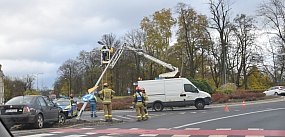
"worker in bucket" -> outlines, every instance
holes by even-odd
[[[95,91],[94,95],[92,97],[89,101],[90,104],[91,118],[96,118],[97,117],[96,112],[96,105],[97,99],[95,93],[98,93]]]
[[[108,83],[104,83],[103,85],[103,89],[100,91],[99,92],[99,96],[102,101],[103,105],[104,113],[105,121],[108,122],[112,122],[112,102],[111,104],[114,93],[115,95],[115,91],[112,91],[114,90],[108,88]]]
[[[105,45],[103,46],[102,46],[101,50],[100,50],[102,54],[102,60],[104,61],[108,61],[109,59],[109,48]]]
[[[145,116],[144,107],[143,105],[144,99],[141,92],[139,87],[137,85],[136,90],[133,96],[134,97],[133,104],[136,110],[137,120],[137,121],[146,120],[147,120]]]
[[[142,86],[140,89],[143,97],[144,99],[143,105],[144,107],[145,118],[148,119],[148,113],[147,109],[148,101],[148,97],[146,93],[144,88]]]

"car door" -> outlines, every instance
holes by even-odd
[[[50,121],[51,118],[49,108],[47,104],[43,98],[42,97],[38,97],[38,101],[41,107],[41,110],[43,114],[44,119],[45,123],[46,121]]]
[[[47,102],[49,110],[49,113],[51,117],[52,122],[53,121],[58,121],[58,117],[59,111],[57,106],[56,108],[56,105],[52,102],[48,100],[44,100]]]
[[[195,103],[195,99],[198,97],[198,93],[199,93],[198,89],[193,86],[194,85],[188,84],[184,84],[184,88],[185,100],[185,105],[193,105]]]

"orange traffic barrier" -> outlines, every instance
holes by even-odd
[[[229,112],[229,108],[226,102],[224,110],[225,112]]]

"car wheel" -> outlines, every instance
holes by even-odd
[[[40,114],[38,114],[36,118],[35,127],[36,128],[40,129],[43,128],[44,123],[43,116]]]
[[[63,125],[65,122],[66,118],[64,114],[62,113],[60,113],[59,116],[59,121],[58,121],[60,125]]]
[[[275,91],[274,96],[277,96],[279,94],[276,92]]]
[[[205,102],[202,100],[197,100],[195,103],[195,107],[199,110],[205,109],[204,108],[205,106]]]
[[[164,107],[162,104],[163,103],[157,102],[153,105],[153,109],[156,111],[162,111]]]

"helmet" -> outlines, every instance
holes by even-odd
[[[108,83],[104,83],[103,86],[107,87],[108,85]]]
[[[136,90],[140,90],[140,87],[138,86],[137,85]]]
[[[142,91],[146,90],[142,87],[139,89]]]

